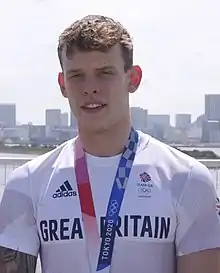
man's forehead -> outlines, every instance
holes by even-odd
[[[80,70],[78,69],[90,68],[99,69],[107,67],[117,67],[121,65],[124,66],[122,55],[120,49],[115,46],[104,52],[96,50],[92,51],[84,51],[74,50],[72,54],[67,56],[66,57],[66,52],[62,52],[62,59],[65,70],[75,69]]]

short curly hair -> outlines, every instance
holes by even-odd
[[[76,21],[63,31],[63,32],[59,37],[59,42],[57,50],[60,63],[62,68],[62,53],[64,49],[67,57],[69,59],[74,52],[74,48],[80,51],[91,51],[98,50],[96,51],[106,52],[112,47],[118,43],[121,47],[122,55],[125,64],[124,68],[126,72],[133,64],[133,45],[131,37],[127,30],[118,22],[115,21],[111,18],[99,15],[89,15],[79,20]]]

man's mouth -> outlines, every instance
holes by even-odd
[[[87,104],[81,107],[82,109],[88,112],[96,112],[102,110],[107,104],[91,103],[92,104]]]
[[[98,108],[104,106],[104,104],[89,104],[82,107],[88,109],[93,109]]]

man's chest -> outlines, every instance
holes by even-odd
[[[174,240],[176,220],[169,189],[163,185],[152,168],[147,168],[144,166],[134,166],[130,175],[119,215],[116,231],[116,240],[144,240],[154,242],[170,242]],[[42,245],[52,243],[56,243],[68,241],[73,243],[77,241],[84,241],[85,236],[78,190],[73,170],[63,170],[52,177],[44,191],[37,206],[36,217],[39,235]],[[95,169],[89,170],[91,179],[91,186],[96,215],[96,217],[100,238],[102,238],[105,224],[105,218],[107,206],[113,183],[116,170],[108,168],[102,168],[98,170]]]

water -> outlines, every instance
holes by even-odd
[[[216,148],[202,147],[180,147],[181,150],[192,151],[192,150],[207,151],[213,151],[216,155],[220,156],[220,148]]]
[[[0,153],[0,157],[8,157],[21,158],[25,158],[34,157],[38,155],[31,154],[33,155],[29,154],[20,154],[6,153]]]

